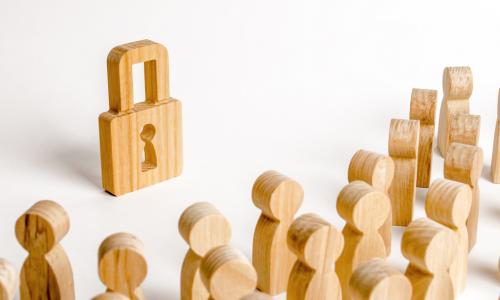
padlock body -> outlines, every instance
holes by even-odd
[[[105,190],[117,196],[181,175],[183,165],[182,148],[182,110],[180,101],[171,98],[154,104],[142,103],[136,104],[134,108],[126,112],[118,113],[111,111],[103,113],[99,116],[99,124],[101,157],[102,183]],[[154,151],[155,163],[153,165],[145,160],[145,148]]]

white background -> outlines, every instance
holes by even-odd
[[[485,167],[481,181],[481,206],[478,243],[471,255],[467,290],[459,299],[497,299],[500,290],[496,265],[499,257],[500,187],[489,182],[489,170],[500,80],[500,5],[498,1],[404,1],[390,0],[368,1],[228,1],[2,1],[0,6],[0,96],[2,107],[0,122],[0,182],[0,256],[10,259],[19,270],[26,255],[14,237],[15,220],[38,199],[53,199],[62,204],[71,216],[71,230],[62,243],[73,264],[77,299],[87,299],[104,290],[97,275],[97,248],[106,235],[119,231],[133,232],[145,242],[149,273],[143,285],[149,300],[178,300],[180,268],[187,246],[177,232],[177,219],[184,208],[197,201],[211,201],[232,222],[234,244],[250,257],[253,231],[259,212],[250,199],[251,184],[259,174],[268,169],[276,169],[299,181],[305,190],[305,201],[299,213],[317,212],[340,229],[345,225],[334,209],[337,194],[346,183],[349,160],[356,150],[362,148],[386,154],[390,118],[408,118],[411,88],[438,88],[440,101],[442,96],[441,80],[444,66],[470,65],[473,71],[474,89],[470,103],[472,113],[482,115],[481,144],[485,152]],[[106,55],[114,45],[146,38],[165,44],[170,54],[171,94],[183,102],[185,167],[181,177],[117,198],[107,194],[101,189],[97,116],[108,109]],[[402,229],[394,228],[393,251],[389,261],[403,272],[407,262],[398,251]],[[442,178],[443,159],[435,153],[432,178]],[[415,217],[423,217],[424,188],[417,191]],[[144,95],[140,68],[135,68],[136,100]]]

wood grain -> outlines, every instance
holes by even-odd
[[[443,157],[446,155],[449,144],[449,136],[448,125],[450,118],[453,114],[469,114],[469,99],[472,93],[473,87],[473,81],[472,72],[470,67],[448,67],[444,69],[443,76],[443,99],[441,104],[438,131],[438,149]]]
[[[358,267],[353,273],[349,282],[349,290],[353,300],[410,300],[412,296],[412,286],[408,278],[400,272],[391,266],[383,259],[376,258],[368,261]]]
[[[430,187],[425,200],[425,210],[428,217],[433,220],[451,229],[456,235],[458,240],[457,251],[450,266],[449,272],[456,295],[465,290],[468,265],[468,236],[466,222],[469,215],[472,203],[472,192],[469,185],[450,180],[442,179],[436,179]]]
[[[99,117],[99,127],[101,154],[102,184],[105,190],[117,196],[142,188],[179,175],[182,171],[182,134],[181,103],[170,97],[169,91],[168,56],[167,50],[163,45],[147,40],[143,40],[118,46],[112,49],[107,58],[108,74],[109,111],[102,113]],[[144,72],[146,93],[146,98],[144,102],[133,104],[132,64],[144,62]],[[144,152],[144,160],[141,159]]]
[[[68,233],[70,226],[70,220],[65,210],[58,203],[48,200],[43,200],[36,203],[29,209],[17,220],[15,228],[16,238],[23,248],[29,252],[29,256],[26,259],[21,270],[20,281],[20,288],[21,300],[30,300],[34,299],[39,300],[75,300],[73,275],[69,260],[64,250],[59,244],[63,237]]]
[[[395,167],[394,178],[388,191],[392,206],[393,225],[402,226],[406,226],[412,221],[413,215],[413,205],[415,194],[417,170],[417,161],[419,138],[419,121],[413,120],[392,119],[390,127],[388,148],[389,156],[393,159]]]
[[[358,150],[351,159],[348,170],[348,181],[351,182],[357,180],[363,181],[371,185],[376,189],[384,193],[388,196],[388,190],[392,182],[394,175],[394,161],[388,156],[364,150]],[[379,232],[384,240],[387,255],[391,253],[392,233],[392,206],[387,218],[383,225],[380,227]]]
[[[290,227],[287,240],[289,248],[296,254],[297,260],[294,265],[290,274],[287,290],[287,300],[333,300],[342,299],[342,294],[339,280],[335,271],[335,263],[343,249],[344,241],[342,234],[331,225],[317,215],[313,214],[306,214],[297,218]]]
[[[200,268],[202,259],[210,250],[223,245],[227,245],[231,238],[231,228],[229,222],[212,204],[205,202],[198,202],[185,209],[179,220],[178,226],[180,234],[188,244],[190,248],[187,253],[182,264],[180,285],[181,296],[181,300],[204,300],[209,299],[210,295],[202,281],[200,273]]]
[[[492,182],[495,183],[500,183],[500,91],[499,89],[497,108],[497,119],[496,123],[492,154],[491,171]]]
[[[107,292],[102,294],[100,294],[91,299],[93,300],[130,300],[126,296],[119,293]]]
[[[252,197],[254,205],[259,208],[262,212],[255,228],[253,243],[253,250],[252,261],[258,275],[258,289],[271,295],[276,295],[286,291],[289,274],[296,260],[295,255],[288,249],[287,242],[287,234],[290,224],[293,222],[294,216],[302,203],[304,193],[302,188],[299,183],[275,171],[267,171],[258,177],[253,186],[252,193]]]
[[[419,89],[414,88],[411,95],[410,110],[410,119],[420,121],[420,131],[418,147],[417,172],[417,180],[416,185],[417,187],[428,188],[430,183],[433,145],[435,126],[435,114],[437,99],[437,90]]]
[[[472,188],[472,204],[467,221],[467,226],[469,246],[469,253],[475,245],[477,238],[477,231],[480,200],[480,195],[478,181],[481,175],[483,166],[483,152],[481,148],[469,145],[457,143],[452,143],[449,148],[444,163],[444,178],[467,184]]]
[[[449,145],[454,142],[472,145],[477,146],[479,140],[480,128],[480,115],[460,114],[454,114],[449,117],[449,128],[448,130],[449,134],[448,143],[445,149],[448,149]]]
[[[339,215],[347,222],[342,232],[345,243],[342,253],[339,258],[336,265],[336,269],[342,288],[342,299],[347,300],[352,298],[349,292],[349,281],[354,270],[363,263],[373,258],[384,258],[388,256],[382,237],[379,233],[379,230],[387,218],[387,216],[390,212],[390,201],[384,193],[375,189],[368,184],[362,181],[353,181],[342,189],[338,197],[336,206]]]
[[[6,260],[0,257],[0,300],[13,300],[17,290],[19,286],[18,275],[16,270],[13,265]]]

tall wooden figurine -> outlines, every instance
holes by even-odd
[[[181,103],[170,97],[169,87],[168,55],[166,49],[163,45],[147,40],[143,40],[118,46],[112,49],[107,58],[109,102],[109,111],[102,113],[99,117],[99,125],[101,156],[102,183],[105,190],[117,196],[145,187],[176,176],[180,175],[182,170],[182,136]],[[132,64],[144,62],[145,93],[146,97],[145,102],[134,104],[133,97],[132,72]]]
[[[469,99],[472,93],[473,87],[473,81],[471,67],[448,67],[444,69],[443,78],[443,99],[441,105],[438,132],[438,149],[443,157],[446,155],[449,144],[449,140],[448,123],[452,115],[457,114],[469,114]]]
[[[58,244],[68,232],[70,227],[70,220],[65,210],[58,204],[49,200],[44,200],[35,204],[29,209],[17,220],[15,228],[16,235],[18,242],[30,253],[25,261],[21,271],[20,280],[20,288],[21,300],[75,300],[73,275],[69,260],[63,248]]]
[[[477,146],[479,141],[480,127],[480,115],[460,114],[454,114],[449,117],[448,136],[449,134],[447,149],[450,144],[455,142],[465,144]]]
[[[344,245],[343,235],[330,224],[315,214],[306,214],[297,218],[290,227],[288,234],[288,245],[292,251],[296,254],[297,260],[294,265],[290,274],[287,290],[287,300],[338,300],[342,299],[342,294],[339,280],[335,271],[335,263],[341,252]]]
[[[444,179],[438,179],[433,182],[428,191],[425,203],[425,208],[427,216],[431,219],[449,228],[456,233],[458,240],[457,251],[450,266],[449,272],[456,295],[465,289],[466,282],[468,258],[468,237],[466,221],[469,214],[472,202],[472,193],[470,187],[466,184]]]
[[[348,181],[350,182],[360,180],[369,184],[374,188],[384,193],[388,196],[388,190],[392,182],[394,174],[394,163],[391,157],[384,155],[364,150],[358,150],[351,159],[348,170]],[[391,251],[392,235],[392,209],[383,225],[380,227],[379,232],[384,240],[384,242],[387,254],[389,255]]]
[[[453,300],[455,296],[451,279],[448,270],[456,253],[457,247],[457,236],[448,228],[438,223],[426,218],[414,220],[403,233],[401,244],[402,254],[410,261],[405,274],[410,280],[413,288],[413,295],[412,300]]]
[[[200,202],[192,205],[185,209],[180,218],[178,225],[179,231],[184,240],[188,243],[190,248],[186,254],[182,265],[180,285],[181,300],[208,300],[210,296],[200,276],[200,267],[203,257],[212,249],[229,243],[231,236],[231,228],[228,221],[212,204],[205,202]]]
[[[500,89],[499,91],[497,107],[497,118],[495,130],[493,149],[492,157],[491,170],[491,174],[493,183],[500,183]]]
[[[420,121],[420,131],[418,148],[417,171],[417,178],[416,187],[428,188],[430,183],[433,145],[435,126],[435,113],[437,98],[437,90],[417,89],[413,89],[411,94],[410,113],[410,119]]]
[[[382,237],[378,232],[390,212],[390,201],[386,195],[366,183],[362,181],[354,181],[343,188],[339,194],[337,201],[337,210],[340,215],[347,222],[342,232],[345,241],[345,245],[336,265],[336,271],[339,277],[342,288],[342,299],[347,300],[352,299],[348,289],[350,277],[356,268],[361,264],[373,258],[384,258],[388,256]]]
[[[393,160],[395,165],[394,178],[389,189],[389,196],[392,205],[393,225],[402,226],[406,226],[412,221],[413,215],[413,205],[415,194],[417,170],[417,159],[419,139],[419,121],[411,120],[393,119],[391,121],[389,137],[388,150],[390,156]]]
[[[479,210],[480,197],[478,181],[481,175],[483,164],[483,152],[481,148],[474,146],[457,143],[452,143],[449,148],[444,163],[444,178],[467,184],[472,188],[472,203],[469,215],[467,219],[467,228],[468,234],[469,252],[473,248],[476,242]]]
[[[286,291],[289,274],[292,267],[296,259],[295,255],[288,249],[287,242],[287,233],[290,225],[293,221],[294,217],[302,202],[304,193],[302,187],[295,181],[275,171],[267,171],[258,177],[253,186],[252,193],[253,202],[262,212],[255,229],[253,245],[253,265],[255,266],[258,276],[258,283],[257,287],[262,291],[271,295],[276,295]]]

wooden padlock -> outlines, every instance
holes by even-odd
[[[148,186],[173,177],[180,175],[182,171],[182,131],[181,102],[170,97],[169,90],[168,54],[166,48],[162,45],[149,40],[142,40],[114,47],[109,53],[107,61],[109,104],[110,110],[99,115],[99,125],[101,156],[102,183],[105,190],[117,196]],[[144,62],[145,98],[144,102],[134,104],[132,77],[132,65]]]

